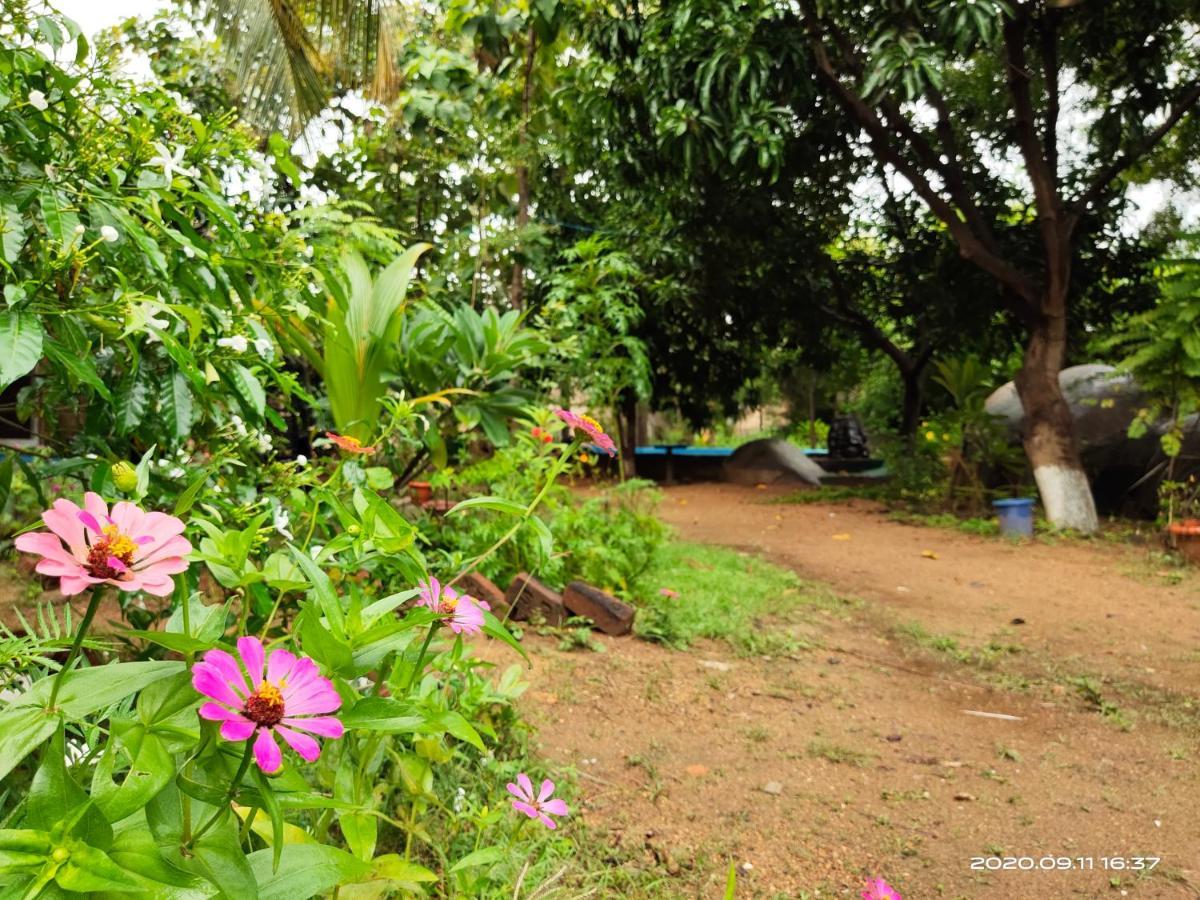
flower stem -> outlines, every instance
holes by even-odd
[[[502,537],[481,554],[473,559],[446,587],[452,586],[475,569],[483,562],[505,545],[530,518],[556,480],[561,475],[574,452],[581,446],[581,440],[576,438],[565,450],[552,466],[545,483],[517,521]]]
[[[70,651],[66,661],[56,674],[52,687],[48,705],[49,709],[54,710],[59,691],[67,673],[72,667],[79,656],[82,644],[97,611],[104,592],[101,588],[97,587],[91,593],[87,609],[77,631]]]
[[[430,626],[420,650],[417,662],[411,674],[405,689],[406,695],[410,692],[423,668],[424,660],[434,634],[440,622],[434,621]]]
[[[252,759],[254,742],[247,738],[245,751],[237,771],[232,781],[225,799],[217,808],[209,819],[195,831],[190,841],[188,842],[189,846],[196,842],[214,825],[217,820],[226,810],[235,797]]]

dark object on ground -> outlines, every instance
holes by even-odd
[[[506,601],[512,608],[512,618],[516,620],[540,620],[553,627],[560,627],[566,619],[566,615],[561,595],[527,573],[522,572],[515,577],[509,587],[506,596]]]
[[[857,459],[866,458],[869,454],[866,436],[860,421],[854,415],[841,415],[836,417],[831,425],[827,439],[828,454],[831,458],[844,459]]]
[[[819,486],[825,471],[803,453],[798,447],[783,439],[773,438],[751,441],[738,448],[723,466],[723,474],[726,481],[744,485],[802,483]]]
[[[461,592],[488,603],[493,614],[502,619],[507,615],[510,606],[503,591],[491,580],[479,573],[472,572],[460,579],[456,586]]]
[[[571,614],[585,617],[591,620],[597,629],[611,636],[622,636],[631,632],[635,613],[634,608],[613,596],[581,581],[572,581],[566,587],[562,596],[562,603]]]
[[[1147,405],[1147,398],[1131,376],[1106,365],[1088,364],[1066,368],[1058,376],[1074,420],[1083,464],[1090,478],[1098,507],[1102,513],[1154,516],[1158,511],[1157,487],[1166,471],[1160,438],[1170,423],[1156,423],[1141,437],[1129,438],[1128,429],[1140,409]],[[1014,444],[1019,444],[1023,438],[1024,411],[1012,381],[992,392],[984,407],[1005,425]],[[1179,464],[1200,451],[1200,435],[1192,428],[1185,427],[1184,451]],[[1179,481],[1191,468],[1176,468],[1175,477]]]

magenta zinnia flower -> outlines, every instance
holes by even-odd
[[[569,813],[566,803],[560,799],[551,799],[556,784],[548,779],[543,781],[539,792],[535,797],[531,781],[525,773],[519,773],[516,784],[510,783],[506,786],[508,792],[518,799],[512,801],[513,808],[531,818],[536,818],[552,830],[558,826],[549,816],[565,816]]]
[[[616,456],[617,450],[615,443],[611,437],[605,433],[602,426],[592,417],[561,408],[555,408],[552,412],[574,430],[583,432],[604,452],[611,456]]]
[[[145,512],[134,504],[124,501],[114,504],[110,515],[107,504],[97,493],[87,492],[82,509],[70,500],[58,499],[41,517],[50,531],[21,534],[14,543],[19,550],[43,556],[35,568],[41,574],[60,577],[60,591],[67,596],[76,595],[95,584],[110,584],[129,592],[143,590],[155,596],[168,596],[173,590],[173,575],[186,571],[188,564],[185,558],[193,549],[182,535],[185,525],[180,519],[160,512]]]
[[[318,742],[306,732],[334,739],[343,736],[344,726],[337,717],[328,715],[340,708],[342,701],[330,680],[321,676],[315,663],[307,657],[298,657],[283,649],[274,650],[264,664],[264,645],[257,637],[240,637],[236,644],[245,673],[231,653],[218,649],[209,650],[193,670],[193,686],[198,692],[215,701],[203,704],[199,710],[200,716],[212,721],[221,721],[220,735],[228,741],[245,741],[256,735],[253,747],[256,762],[265,773],[276,773],[282,766],[282,755],[273,734],[278,733],[296,753],[310,763],[321,754]]]
[[[483,611],[491,608],[486,602],[477,600],[469,595],[459,593],[450,586],[443,587],[437,579],[432,577],[421,586],[420,598],[416,604],[429,608],[442,618],[446,625],[456,634],[476,634],[481,630],[485,622]]]
[[[867,881],[867,889],[861,893],[862,900],[902,900],[901,895],[882,878],[878,878]]]

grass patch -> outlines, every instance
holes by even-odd
[[[759,557],[726,548],[676,542],[662,550],[639,580],[637,595],[643,599],[635,626],[638,636],[681,650],[700,638],[726,640],[734,650],[745,655],[787,652],[809,646],[804,640],[787,632],[786,623],[797,621],[803,611],[824,610],[842,612],[854,604],[836,594],[828,587],[801,579],[790,570],[769,563]]]
[[[862,768],[869,765],[873,759],[873,755],[830,742],[819,740],[812,740],[807,747],[807,753],[810,757],[824,759],[830,763],[849,765]]]
[[[772,503],[804,505],[818,503],[837,503],[858,499],[884,502],[891,498],[887,490],[883,485],[847,485],[837,486],[831,485],[814,488],[804,489],[773,499]]]

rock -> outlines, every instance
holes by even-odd
[[[775,781],[768,781],[762,788],[763,792],[771,795],[778,796],[783,793],[783,787],[782,783]]]
[[[581,581],[573,581],[568,584],[562,595],[562,603],[571,614],[585,617],[591,620],[597,629],[611,636],[622,636],[631,633],[635,614],[634,608],[609,594]]]
[[[527,573],[519,573],[513,580],[509,587],[505,598],[512,611],[512,619],[523,621],[539,619],[554,627],[560,627],[567,618],[561,595]]]
[[[969,793],[963,792],[959,792],[954,795],[954,800],[961,802],[971,802],[976,800],[975,796]]]
[[[506,599],[505,594],[494,582],[477,572],[472,572],[461,578],[457,585],[461,592],[488,603],[493,614],[502,619],[506,617],[509,610],[509,604]]]
[[[708,773],[709,769],[705,766],[701,764],[691,764],[685,767],[685,771],[689,776],[697,778],[702,777]]]
[[[751,441],[736,449],[723,465],[723,474],[726,481],[747,486],[759,484],[795,484],[800,483],[819,486],[825,472],[821,467],[806,456],[798,447],[783,439],[771,438]]]
[[[703,660],[699,663],[702,667],[722,672],[729,672],[733,668],[731,664],[714,660]]]
[[[1142,479],[1163,458],[1159,439],[1169,426],[1167,420],[1152,424],[1142,437],[1130,438],[1127,430],[1140,409],[1147,405],[1147,397],[1131,376],[1106,365],[1086,364],[1067,368],[1060,372],[1059,379],[1073,417],[1083,465],[1092,481],[1093,491],[1101,511],[1152,515],[1157,512],[1157,490],[1161,475]],[[1012,381],[993,391],[984,407],[1005,426],[1013,445],[1019,444],[1024,432],[1024,410]],[[1200,435],[1194,433],[1186,442],[1181,458],[1187,458],[1200,448]],[[1176,470],[1177,480],[1189,472]]]

